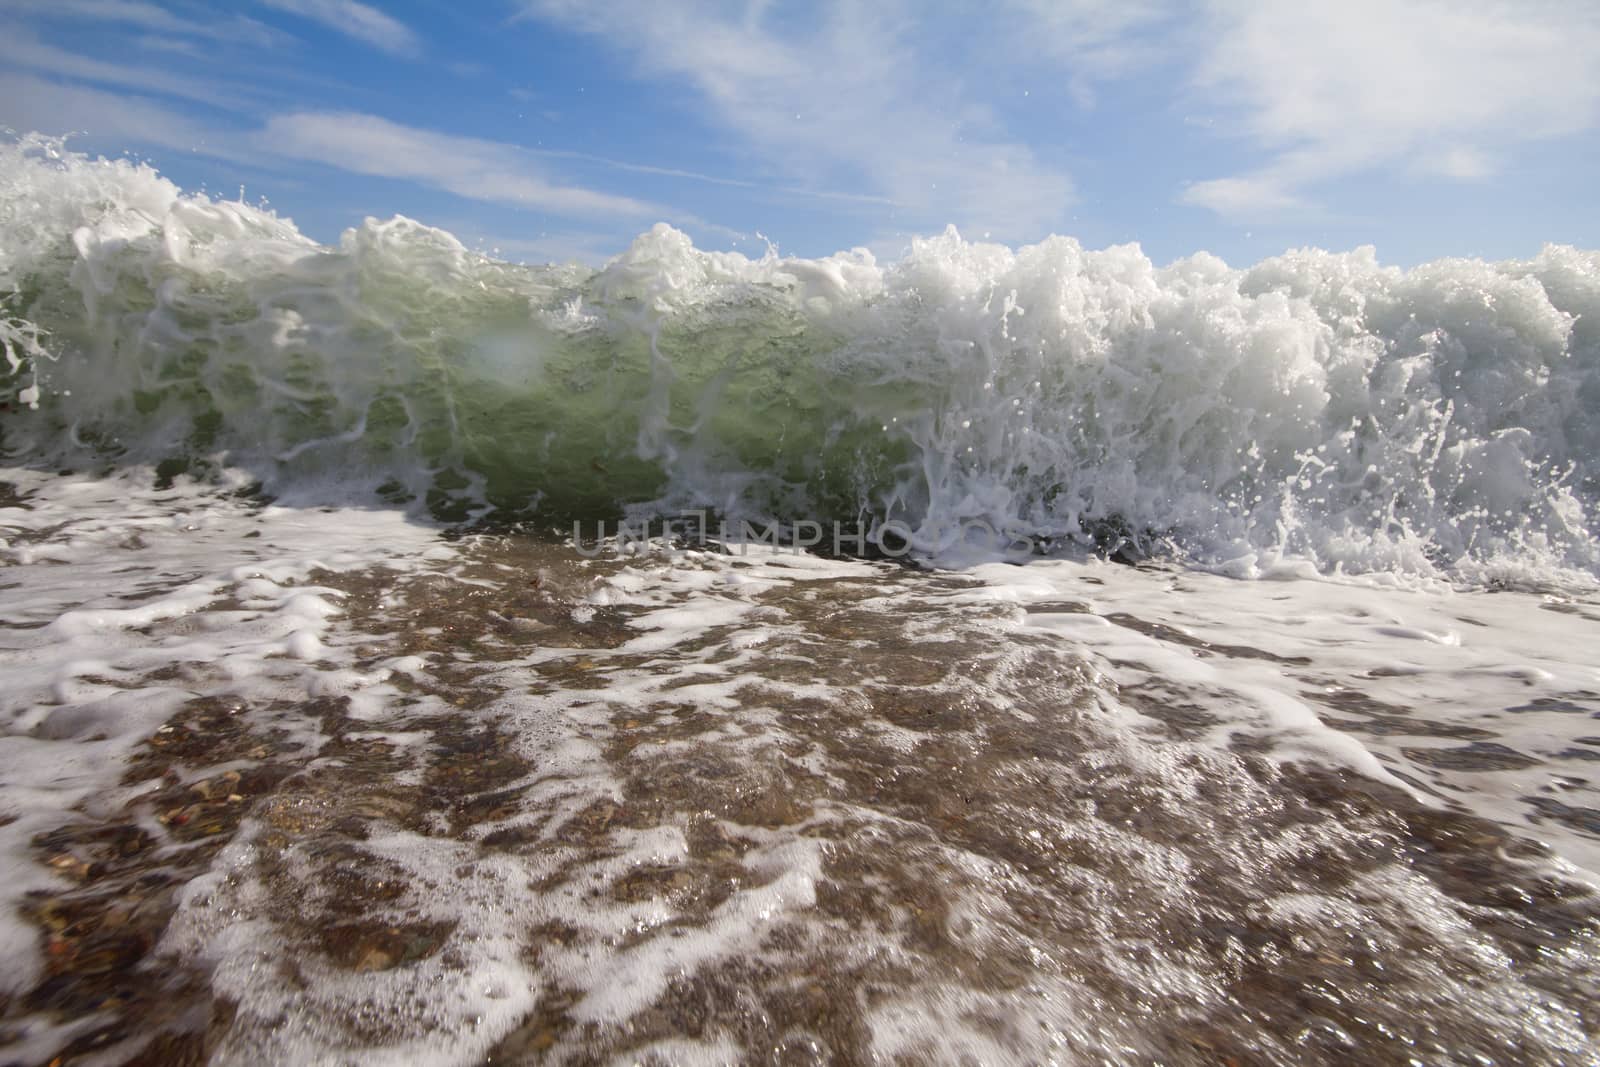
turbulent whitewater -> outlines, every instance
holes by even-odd
[[[1530,262],[1439,261],[1402,272],[1360,253],[1295,252],[1240,270],[1204,254],[1158,268],[1132,246],[1090,252],[1064,237],[1014,251],[944,233],[884,265],[862,250],[817,260],[707,252],[659,226],[601,269],[497,263],[410,219],[369,220],[324,247],[267,210],[183,193],[150,169],[26,135],[0,147],[0,1063],[67,1064],[923,1064],[1592,1064],[1600,1025],[1600,434],[1600,253],[1550,246]],[[903,552],[812,553],[744,526],[905,532]],[[688,514],[730,522],[729,538],[601,536],[598,522]]]
[[[1133,245],[1092,252],[1063,237],[1015,251],[945,233],[885,267],[862,250],[817,260],[702,252],[671,228],[656,227],[603,269],[518,267],[472,254],[448,234],[401,218],[367,221],[327,248],[304,238],[289,221],[249,206],[185,194],[143,165],[77,157],[53,142],[22,138],[0,157],[0,302],[8,365],[4,446],[11,454],[102,466],[140,461],[200,475],[223,466],[249,471],[268,487],[360,484],[456,519],[491,508],[569,525],[572,520],[701,508],[732,517],[907,523],[923,550],[946,549],[969,519],[1041,543],[1084,539],[1108,526],[1247,574],[1288,556],[1320,569],[1392,570],[1470,580],[1594,575],[1600,560],[1592,531],[1600,470],[1600,253],[1551,246],[1530,262],[1439,261],[1408,271],[1380,267],[1372,253],[1293,252],[1239,271],[1204,253],[1158,269]]]

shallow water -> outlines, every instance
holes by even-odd
[[[1600,806],[1593,767],[1600,754],[1600,604],[1579,594],[1473,590],[1306,576],[1248,582],[1179,566],[1062,559],[932,570],[736,545],[583,555],[533,535],[460,536],[387,510],[291,508],[213,488],[15,470],[0,506],[1,840],[7,870],[2,1058],[14,1062],[423,1063],[775,1062],[1586,1063],[1600,1018]]]

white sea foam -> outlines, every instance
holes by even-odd
[[[538,641],[523,649],[374,657],[387,638],[346,628],[340,591],[315,584],[315,571],[384,564],[496,598],[529,582],[529,570],[468,564],[481,545],[448,549],[393,511],[260,508],[199,493],[9,471],[31,495],[4,515],[12,552],[55,544],[61,551],[12,561],[8,622],[46,626],[8,631],[13,750],[0,801],[18,821],[3,828],[16,893],[51,889],[60,877],[35,866],[26,843],[75,803],[89,816],[124,802],[119,760],[195,692],[231,693],[257,701],[347,696],[358,734],[420,763],[365,790],[419,789],[434,740],[414,724],[442,716],[492,725],[528,766],[504,815],[455,833],[445,809],[404,827],[365,794],[294,790],[261,806],[204,874],[187,884],[160,953],[206,967],[212,990],[238,1006],[216,1062],[473,1063],[559,995],[574,1031],[547,1039],[557,1060],[650,1014],[687,984],[734,967],[781,973],[815,954],[839,973],[882,967],[913,977],[884,988],[862,1015],[875,1055],[1133,1056],[1150,1034],[1118,1023],[1057,941],[1028,939],[1037,873],[968,839],[930,834],[930,811],[861,803],[858,758],[892,779],[901,761],[926,773],[944,759],[989,760],[1009,721],[1054,737],[1070,721],[1073,766],[1098,784],[1056,808],[1014,796],[1013,823],[1044,856],[1098,857],[1059,866],[1074,903],[1055,920],[1084,925],[1072,939],[1106,978],[1192,1012],[1220,1008],[1230,997],[1224,963],[1148,940],[1132,907],[1176,918],[1215,908],[1217,862],[1248,880],[1299,867],[1320,849],[1355,847],[1369,831],[1330,820],[1282,826],[1260,837],[1153,833],[1132,814],[1162,823],[1215,808],[1246,824],[1283,801],[1271,783],[1240,771],[1238,748],[1283,764],[1348,771],[1397,784],[1431,805],[1459,804],[1555,846],[1543,866],[1566,879],[1598,864],[1592,837],[1531,800],[1586,807],[1589,788],[1561,772],[1600,695],[1600,678],[1576,641],[1600,624],[1589,603],[1520,593],[1391,588],[1365,580],[1244,582],[1202,572],[1055,561],[917,576],[888,565],[760,551],[744,555],[637,553],[627,565],[569,558],[575,570],[534,576],[564,587],[575,613],[620,612],[627,630],[599,648]],[[1499,1027],[1525,1017],[1551,1048],[1578,1041],[1564,1008],[1548,1005],[1425,877],[1391,865],[1363,875],[1353,890],[1265,892],[1251,921],[1318,946],[1356,937],[1399,962],[1409,949],[1380,941],[1404,912],[1436,948],[1504,979],[1495,988],[1434,976]],[[325,880],[328,820],[369,811],[353,857],[406,891],[363,907],[361,921],[447,928],[443,949],[402,966],[335,966],[303,923],[339,891]],[[1030,981],[1002,993],[932,969],[908,931],[928,922],[911,883],[888,883],[880,925],[845,929],[820,916],[819,896],[852,877],[834,866],[847,849],[865,888],[897,875],[939,887],[938,933],[967,959],[1031,959]],[[672,894],[616,891],[643,872],[674,886],[707,860],[689,847],[690,821],[626,818],[626,805],[649,805],[648,786],[725,837],[728,895],[690,923]],[[1529,760],[1498,768],[1433,766],[1426,753],[1460,743],[1427,736],[1426,723],[1481,730]],[[966,668],[907,688],[891,648],[895,641],[959,648]],[[718,1062],[738,1041],[712,1028],[635,1047],[680,1062]],[[999,717],[951,727],[893,718],[894,696]],[[13,920],[3,930],[19,988],[37,975],[28,927]],[[120,691],[114,684],[176,659],[199,672],[184,680]],[[1197,713],[1183,741],[1163,735],[1162,699]],[[499,694],[469,713],[434,694],[447,673],[453,690]],[[315,662],[284,658],[294,633],[319,642]],[[48,1052],[69,1031],[39,1024],[26,1046]],[[526,834],[530,849],[486,848],[491,831]],[[405,580],[382,596],[403,619],[411,610]],[[528,685],[556,668],[575,672],[570,686]],[[1410,719],[1411,732],[1365,731],[1383,717]],[[1024,747],[1009,774],[1041,774]],[[785,1041],[824,1050],[817,1034],[795,1031]],[[1139,796],[1142,813],[1115,806],[1123,789]],[[337,775],[341,759],[322,757],[306,767]],[[801,730],[796,707],[827,717]],[[851,623],[835,632],[832,616],[849,604]],[[128,582],[139,598],[111,606]]]
[[[36,933],[19,911],[27,893],[58,889],[60,877],[34,861],[30,839],[81,816],[111,816],[150,785],[120,786],[126,757],[186,703],[201,694],[248,702],[311,696],[330,663],[290,662],[343,657],[325,644],[338,594],[306,582],[312,573],[382,565],[402,570],[419,566],[421,552],[435,546],[433,531],[385,511],[309,512],[257,507],[191,486],[152,494],[147,479],[86,479],[7,470],[4,479],[29,498],[0,510],[5,598],[0,617],[0,790],[0,864],[7,872],[0,900],[0,939],[6,965],[0,972],[0,988],[13,993],[28,989],[41,975]],[[177,666],[180,676],[165,682],[146,681],[149,672]]]
[[[658,226],[602,270],[516,267],[471,255],[450,235],[402,218],[366,221],[326,249],[304,239],[289,221],[249,206],[186,195],[142,165],[84,159],[36,137],[0,146],[0,289],[13,395],[38,387],[39,411],[7,415],[6,447],[25,454],[163,459],[198,470],[225,461],[305,499],[338,497],[355,480],[460,515],[487,501],[558,520],[621,508],[712,507],[724,515],[908,521],[922,551],[950,549],[969,520],[1015,536],[1166,538],[1198,559],[1245,577],[1308,569],[1439,575],[1470,583],[1592,581],[1600,558],[1591,529],[1600,469],[1600,262],[1594,253],[1552,245],[1530,261],[1443,260],[1406,271],[1381,266],[1372,252],[1294,251],[1241,270],[1203,253],[1160,268],[1130,244],[1093,252],[1061,236],[1016,251],[947,234],[916,242],[903,260],[884,265],[860,250],[815,261],[697,251],[683,234]]]
[[[975,569],[985,585],[967,596],[980,603],[996,599],[1022,607],[1024,627],[1049,632],[1092,652],[1117,687],[1152,691],[1165,701],[1198,706],[1215,717],[1209,736],[1222,743],[1246,734],[1270,738],[1275,757],[1349,768],[1377,780],[1442,782],[1451,803],[1528,830],[1595,875],[1600,875],[1600,849],[1592,832],[1540,815],[1539,798],[1588,808],[1599,799],[1583,765],[1600,755],[1586,753],[1578,738],[1594,741],[1600,671],[1586,651],[1600,641],[1600,614],[1592,601],[1526,593],[1385,588],[1366,581],[1303,581],[1262,586],[1193,571],[1145,570],[1100,563],[1041,562],[1024,568],[990,565]],[[1511,755],[1508,767],[1469,759],[1458,769],[1428,763],[1429,756],[1489,735]],[[1080,604],[1086,614],[1054,612],[1063,600]],[[1168,629],[1181,643],[1149,629],[1151,623]],[[1445,795],[1430,789],[1424,800],[1438,803]],[[1044,613],[1027,612],[1029,604],[1046,605]],[[1106,616],[1132,620],[1135,630]]]

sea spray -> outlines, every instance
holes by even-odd
[[[1197,559],[1247,576],[1294,558],[1316,568],[1434,574],[1470,582],[1502,577],[1594,576],[1600,557],[1591,529],[1600,480],[1600,254],[1551,245],[1530,261],[1442,260],[1407,271],[1379,265],[1374,252],[1294,251],[1239,271],[1204,253],[1158,268],[1134,245],[1092,251],[1060,236],[1015,251],[944,232],[885,265],[862,249],[817,260],[698,251],[684,234],[659,224],[603,268],[518,266],[475,255],[449,234],[407,219],[368,220],[323,247],[268,210],[184,193],[145,165],[88,158],[33,135],[0,146],[0,304],[4,447],[13,460],[73,465],[157,464],[168,474],[235,468],[280,493],[345,500],[362,489],[457,520],[493,508],[569,526],[573,519],[705,509],[726,517],[907,524],[929,551],[971,519],[1046,542],[1087,538],[1098,527],[1166,537]]]

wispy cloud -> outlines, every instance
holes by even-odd
[[[354,113],[298,113],[271,118],[258,140],[263,150],[317,162],[356,173],[415,181],[471,199],[562,214],[638,218],[671,214],[661,207],[638,200],[557,183],[543,176],[528,152],[507,144],[439,133],[401,125],[376,116]]]
[[[1269,170],[1258,174],[1207,180],[1193,183],[1186,188],[1181,198],[1184,202],[1207,208],[1230,219],[1272,222],[1306,218],[1321,211],[1316,205],[1294,191],[1295,183]]]
[[[1239,132],[1272,157],[1256,171],[1194,183],[1182,199],[1243,220],[1299,213],[1308,207],[1308,192],[1320,183],[1355,173],[1384,169],[1465,180],[1489,176],[1517,143],[1572,134],[1593,127],[1600,115],[1600,8],[1587,0],[1409,0],[1312,0],[1291,4],[1214,0],[1204,27],[1208,46],[1194,84],[1239,117]]]
[[[393,55],[408,56],[420,54],[421,41],[409,27],[372,6],[353,0],[262,0],[269,7],[318,22],[338,32]]]
[[[34,130],[54,134],[82,132],[115,142],[159,146],[232,157],[232,151],[223,148],[214,130],[148,99],[124,93],[112,93],[79,86],[65,85],[23,73],[0,73],[0,124],[19,130]]]
[[[191,59],[202,59],[205,55],[205,50],[202,44],[193,40],[150,34],[139,35],[134,42],[140,49],[151,52],[158,52],[171,56],[181,56]]]
[[[23,29],[13,27],[10,33],[0,37],[0,61],[17,68],[33,70],[47,74],[182,98],[219,107],[240,107],[242,102],[232,91],[211,81],[194,79],[151,68],[129,66],[73,53],[42,42]]]
[[[1007,0],[1004,15],[998,20],[997,35],[1009,54],[1000,61],[1014,61],[1018,55],[1039,56],[1054,65],[1080,107],[1093,106],[1099,83],[1130,74],[1158,60],[1170,59],[1175,49],[1170,36],[1160,30],[1177,21],[1182,8],[1168,0]]]
[[[132,26],[147,32],[172,37],[187,37],[265,46],[280,44],[290,39],[286,35],[246,16],[235,14],[223,17],[201,17],[182,14],[143,0],[8,0],[7,7],[12,13],[55,19],[88,19],[97,22]]]
[[[271,118],[258,130],[240,130],[191,118],[150,98],[62,83],[19,72],[0,72],[0,126],[58,134],[82,133],[97,140],[125,146],[157,146],[275,171],[290,160],[315,162],[353,173],[413,182],[472,200],[562,216],[619,221],[619,233],[630,232],[646,221],[662,219],[709,232],[733,233],[663,206],[567,184],[543,175],[533,154],[516,146],[411,128],[375,116],[347,113],[295,113]],[[561,234],[537,246],[547,255],[578,255],[574,235]],[[608,238],[593,234],[579,259],[595,261]],[[523,244],[505,254],[535,254],[534,244]]]
[[[895,201],[885,197],[805,187],[776,185],[770,182],[760,182],[733,178],[696,171],[623,161],[578,151],[538,148],[529,151],[541,157],[571,159],[598,164],[607,168],[626,172],[681,179],[695,182],[749,190],[773,196],[832,200],[894,207]]]
[[[865,194],[894,201],[898,223],[923,228],[950,222],[1007,236],[1036,237],[1061,220],[1073,196],[1067,174],[1039,162],[1029,147],[999,134],[994,115],[964,94],[942,66],[918,54],[912,8],[890,0],[872,5],[833,0],[779,22],[762,2],[736,9],[706,0],[675,4],[626,0],[594,5],[576,0],[528,0],[524,12],[622,47],[635,58],[641,75],[682,79],[707,100],[715,120],[735,132],[768,169],[805,184],[838,181],[861,183]]]

